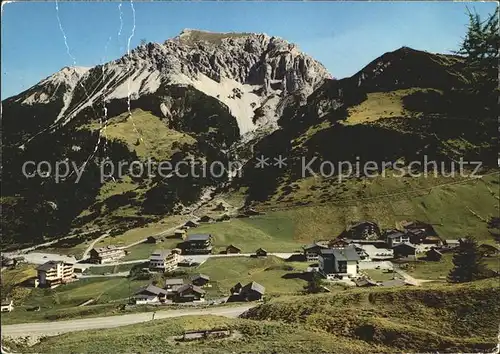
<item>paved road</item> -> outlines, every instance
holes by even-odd
[[[116,316],[102,317],[63,321],[58,321],[39,323],[32,323],[18,324],[2,326],[1,331],[2,336],[15,338],[29,336],[49,336],[69,332],[93,329],[111,328],[140,323],[152,320],[152,312],[148,313],[141,313]],[[160,319],[178,317],[192,315],[215,315],[233,318],[237,317],[255,305],[246,304],[232,307],[216,307],[204,309],[186,309],[178,310],[156,311],[155,320]]]
[[[375,269],[378,267],[380,268],[378,269],[392,270],[394,267],[391,261],[362,261],[357,265],[359,265],[359,269]]]
[[[74,258],[76,257],[71,257],[64,255],[60,255],[52,253],[33,252],[31,253],[27,253],[22,255],[27,262],[33,264],[42,264],[50,260],[58,261],[62,261],[70,263],[75,263],[78,261]]]
[[[86,274],[88,275],[82,274],[84,275],[77,274],[77,278],[80,279],[90,278],[115,277],[126,277],[128,276],[130,272],[128,271],[124,271],[126,272],[111,273],[106,275],[100,274]]]
[[[417,279],[411,276],[407,273],[402,270],[397,266],[394,266],[394,272],[395,272],[404,278],[405,281],[410,284],[417,286],[421,285],[422,282],[426,282],[429,280]]]
[[[210,258],[236,257],[249,257],[255,254],[251,253],[242,253],[240,254],[220,254],[198,255],[181,255],[181,259],[190,259],[198,263],[202,264]],[[83,263],[75,264],[75,267],[79,268],[98,267],[103,267],[120,265],[127,264],[141,263],[148,262],[150,259],[142,259],[138,260],[134,260],[109,263],[99,264]],[[291,256],[299,253],[268,253],[268,255],[278,257],[283,259],[287,259]]]

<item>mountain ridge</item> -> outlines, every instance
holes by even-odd
[[[81,72],[82,79],[72,86],[72,98],[64,100],[64,92],[58,92],[58,99],[43,103],[19,104],[36,90],[36,86],[3,102],[4,169],[2,177],[7,195],[4,206],[13,211],[28,205],[39,213],[41,227],[28,227],[32,216],[14,219],[10,240],[21,239],[28,235],[60,234],[94,221],[124,230],[154,220],[159,216],[178,212],[198,199],[206,188],[233,189],[246,188],[247,205],[259,206],[285,202],[311,203],[315,192],[309,192],[307,199],[295,190],[297,185],[309,180],[299,177],[300,157],[319,156],[333,161],[350,159],[358,153],[376,159],[412,158],[424,152],[445,161],[462,156],[490,158],[494,138],[478,135],[490,121],[462,119],[462,108],[468,101],[453,92],[462,82],[460,57],[425,52],[404,47],[381,55],[350,78],[335,80],[321,64],[282,39],[261,34],[235,34],[227,38],[216,37],[216,43],[200,40],[184,45],[174,38],[162,43],[149,43],[138,47],[122,58]],[[23,160],[57,162],[68,158],[80,166],[91,158],[131,161],[145,159],[149,154],[175,162],[185,159],[198,159],[205,162],[238,160],[244,163],[242,178],[175,178],[166,183],[160,179],[133,178],[128,183],[130,191],[122,195],[110,195],[106,200],[97,202],[96,198],[103,185],[95,178],[99,173],[98,165],[88,165],[83,183],[75,185],[71,179],[60,185],[50,178],[18,179]],[[252,161],[259,156],[277,157],[279,153],[288,160],[286,168],[279,171],[273,167],[257,170]],[[345,187],[335,187],[330,197],[337,200]],[[320,180],[321,188],[337,184],[330,180]],[[46,209],[47,201],[54,202],[60,210]],[[161,136],[170,136],[164,144],[157,143]],[[320,202],[329,196],[326,192],[316,197]],[[53,123],[63,109],[65,117]],[[183,143],[171,142],[177,136],[182,137]],[[131,225],[130,213],[139,215]],[[359,110],[365,110],[355,119],[351,117]],[[380,149],[380,140],[390,145]],[[381,102],[392,107],[377,107]],[[136,126],[136,119],[146,126]],[[54,85],[61,90],[67,85]]]

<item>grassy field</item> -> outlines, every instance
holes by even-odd
[[[134,109],[131,116],[128,116],[128,112],[124,113],[119,116],[109,119],[105,128],[99,123],[94,123],[87,127],[93,130],[102,129],[103,135],[108,139],[117,139],[124,142],[131,151],[135,151],[140,158],[154,158],[160,161],[167,160],[184,144],[191,144],[195,143],[195,139],[184,133],[170,129],[160,118],[140,109]]]
[[[26,353],[36,352],[41,353],[67,353],[74,352],[97,353],[122,353],[126,352],[143,353],[147,352],[208,354],[215,353],[304,353],[312,352],[319,353],[364,353],[372,351],[387,352],[389,348],[378,345],[374,346],[360,340],[347,339],[319,331],[311,331],[303,326],[292,325],[275,322],[258,322],[250,320],[228,318],[212,316],[184,316],[186,317],[168,319],[111,329],[77,332],[44,339],[41,343],[31,348],[25,348],[13,345],[7,342],[3,344]],[[186,330],[195,330],[217,328],[232,328],[234,332],[232,338],[187,342],[179,342],[175,339]]]
[[[453,266],[453,253],[445,253],[440,261],[428,261],[422,260],[415,262],[408,263],[408,268],[404,269],[407,273],[418,279],[425,279],[446,281],[448,275]],[[484,259],[484,263],[488,268],[496,271],[500,271],[500,257],[496,256],[497,257],[488,257]]]
[[[188,233],[211,233],[214,237],[215,253],[222,251],[230,244],[233,244],[241,249],[243,253],[250,253],[262,247],[270,252],[289,252],[294,251],[300,248],[301,243],[294,239],[294,222],[282,213],[269,213],[271,214],[249,218],[233,219],[229,222],[208,224],[204,224],[194,229],[188,231]]]
[[[407,352],[469,352],[473,348],[483,351],[496,345],[498,332],[498,318],[500,314],[500,291],[497,278],[488,280],[458,285],[439,284],[418,288],[417,287],[356,289],[339,293],[310,296],[288,296],[276,298],[257,308],[251,309],[247,317],[256,320],[274,320],[297,324],[301,323],[334,334],[339,333],[340,327],[344,336],[355,339],[362,339],[372,344],[390,346],[392,351]]]
[[[498,327],[497,319],[500,315],[499,291],[495,279],[459,285],[437,285],[425,288],[357,289],[331,294],[300,296],[284,296],[276,298],[251,310],[244,318],[234,319],[211,316],[189,316],[151,322],[111,329],[77,332],[48,338],[31,348],[20,347],[8,341],[3,342],[8,347],[24,353],[37,352],[50,353],[73,352],[101,353],[140,352],[196,353],[310,353],[314,352],[335,353],[359,353],[376,352],[389,353],[412,352],[489,352],[495,346]],[[175,339],[185,331],[215,328],[233,329],[233,337],[226,339],[216,339],[191,342],[179,342]]]
[[[419,89],[413,88],[411,89],[404,89],[387,92],[373,92],[367,94],[367,99],[360,104],[349,108],[348,110],[349,114],[345,124],[356,124],[372,122],[381,119],[395,117],[408,117],[412,116],[411,112],[406,111],[402,100],[404,97],[417,92],[427,92],[431,91],[436,92],[440,91],[433,89]]]
[[[349,222],[360,220],[371,220],[376,222],[383,228],[394,228],[401,220],[419,220],[432,224],[442,239],[456,239],[468,234],[472,235],[483,243],[495,243],[487,227],[487,219],[498,214],[498,172],[477,180],[468,180],[439,177],[417,178],[387,178],[379,177],[362,181],[346,181],[341,184],[313,177],[301,180],[292,184],[293,189],[292,193],[278,192],[270,201],[260,204],[258,208],[267,212],[266,216],[268,220],[277,219],[287,226],[288,238],[300,243],[310,242],[315,239],[330,238],[337,235],[345,229]],[[297,206],[299,201],[308,205]],[[279,199],[286,194],[286,198]]]
[[[131,229],[127,231],[120,235],[118,235],[113,238],[113,243],[121,245],[127,245],[138,241],[146,238],[153,235],[157,234],[181,224],[189,219],[188,217],[176,215],[171,216],[166,216],[160,221],[148,224],[143,227]]]
[[[58,287],[54,289],[32,288],[28,288],[26,293],[23,299],[15,304],[15,311],[8,313],[2,315],[2,324],[25,322],[31,319],[43,319],[49,316],[54,316],[54,318],[71,318],[74,313],[78,315],[81,311],[85,315],[85,311],[101,313],[104,308],[106,312],[114,307],[101,306],[94,310],[95,305],[87,306],[80,311],[77,306],[90,299],[94,299],[96,304],[106,305],[116,301],[126,302],[129,296],[136,292],[139,288],[149,283],[149,280],[131,280],[127,278],[94,278],[92,279],[81,279],[73,283]],[[40,306],[41,310],[38,312],[28,312],[26,309],[34,306]]]
[[[112,274],[124,272],[129,271],[134,267],[142,263],[133,263],[129,264],[123,264],[107,266],[97,267],[93,267],[87,268],[84,272],[84,274],[94,274],[98,275],[107,274]]]
[[[170,249],[175,248],[180,239],[171,239],[161,243],[156,244],[142,243],[134,246],[127,249],[129,254],[122,258],[123,261],[147,259],[150,257],[152,252],[156,250],[166,250]]]
[[[361,271],[366,274],[368,276],[373,280],[377,282],[381,282],[391,280],[395,278],[397,279],[401,278],[396,274],[391,272],[387,272],[386,270],[376,269],[365,269]]]
[[[296,267],[294,262],[287,262],[277,257],[270,256],[263,258],[240,257],[218,258],[211,258],[194,270],[197,273],[202,273],[210,276],[211,280],[223,294],[228,295],[231,287],[240,282],[244,285],[249,282],[255,281],[266,287],[266,295],[281,294],[291,294],[301,292],[307,283],[302,273],[302,269]]]

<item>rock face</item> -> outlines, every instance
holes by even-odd
[[[53,130],[79,117],[98,120],[105,119],[107,105],[119,106],[114,101],[126,102],[126,107],[144,97],[156,95],[154,103],[168,121],[178,120],[173,111],[171,98],[158,92],[169,91],[169,87],[190,86],[204,94],[215,98],[225,105],[236,120],[241,135],[254,131],[265,125],[272,130],[291,95],[304,104],[306,97],[331,76],[319,62],[300,52],[297,46],[279,38],[262,34],[240,33],[213,33],[194,30],[183,30],[181,34],[161,44],[151,43],[140,46],[118,60],[89,69],[83,68],[65,68],[32,88],[6,101],[5,117],[9,118],[9,109],[18,110],[16,105],[29,106],[58,101],[57,114],[52,110],[44,122],[45,128]],[[38,133],[28,128],[29,136]],[[37,124],[36,129],[44,128]]]

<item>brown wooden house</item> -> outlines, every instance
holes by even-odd
[[[231,244],[232,245],[227,246],[225,251],[227,255],[228,254],[237,254],[241,253],[241,249]]]

